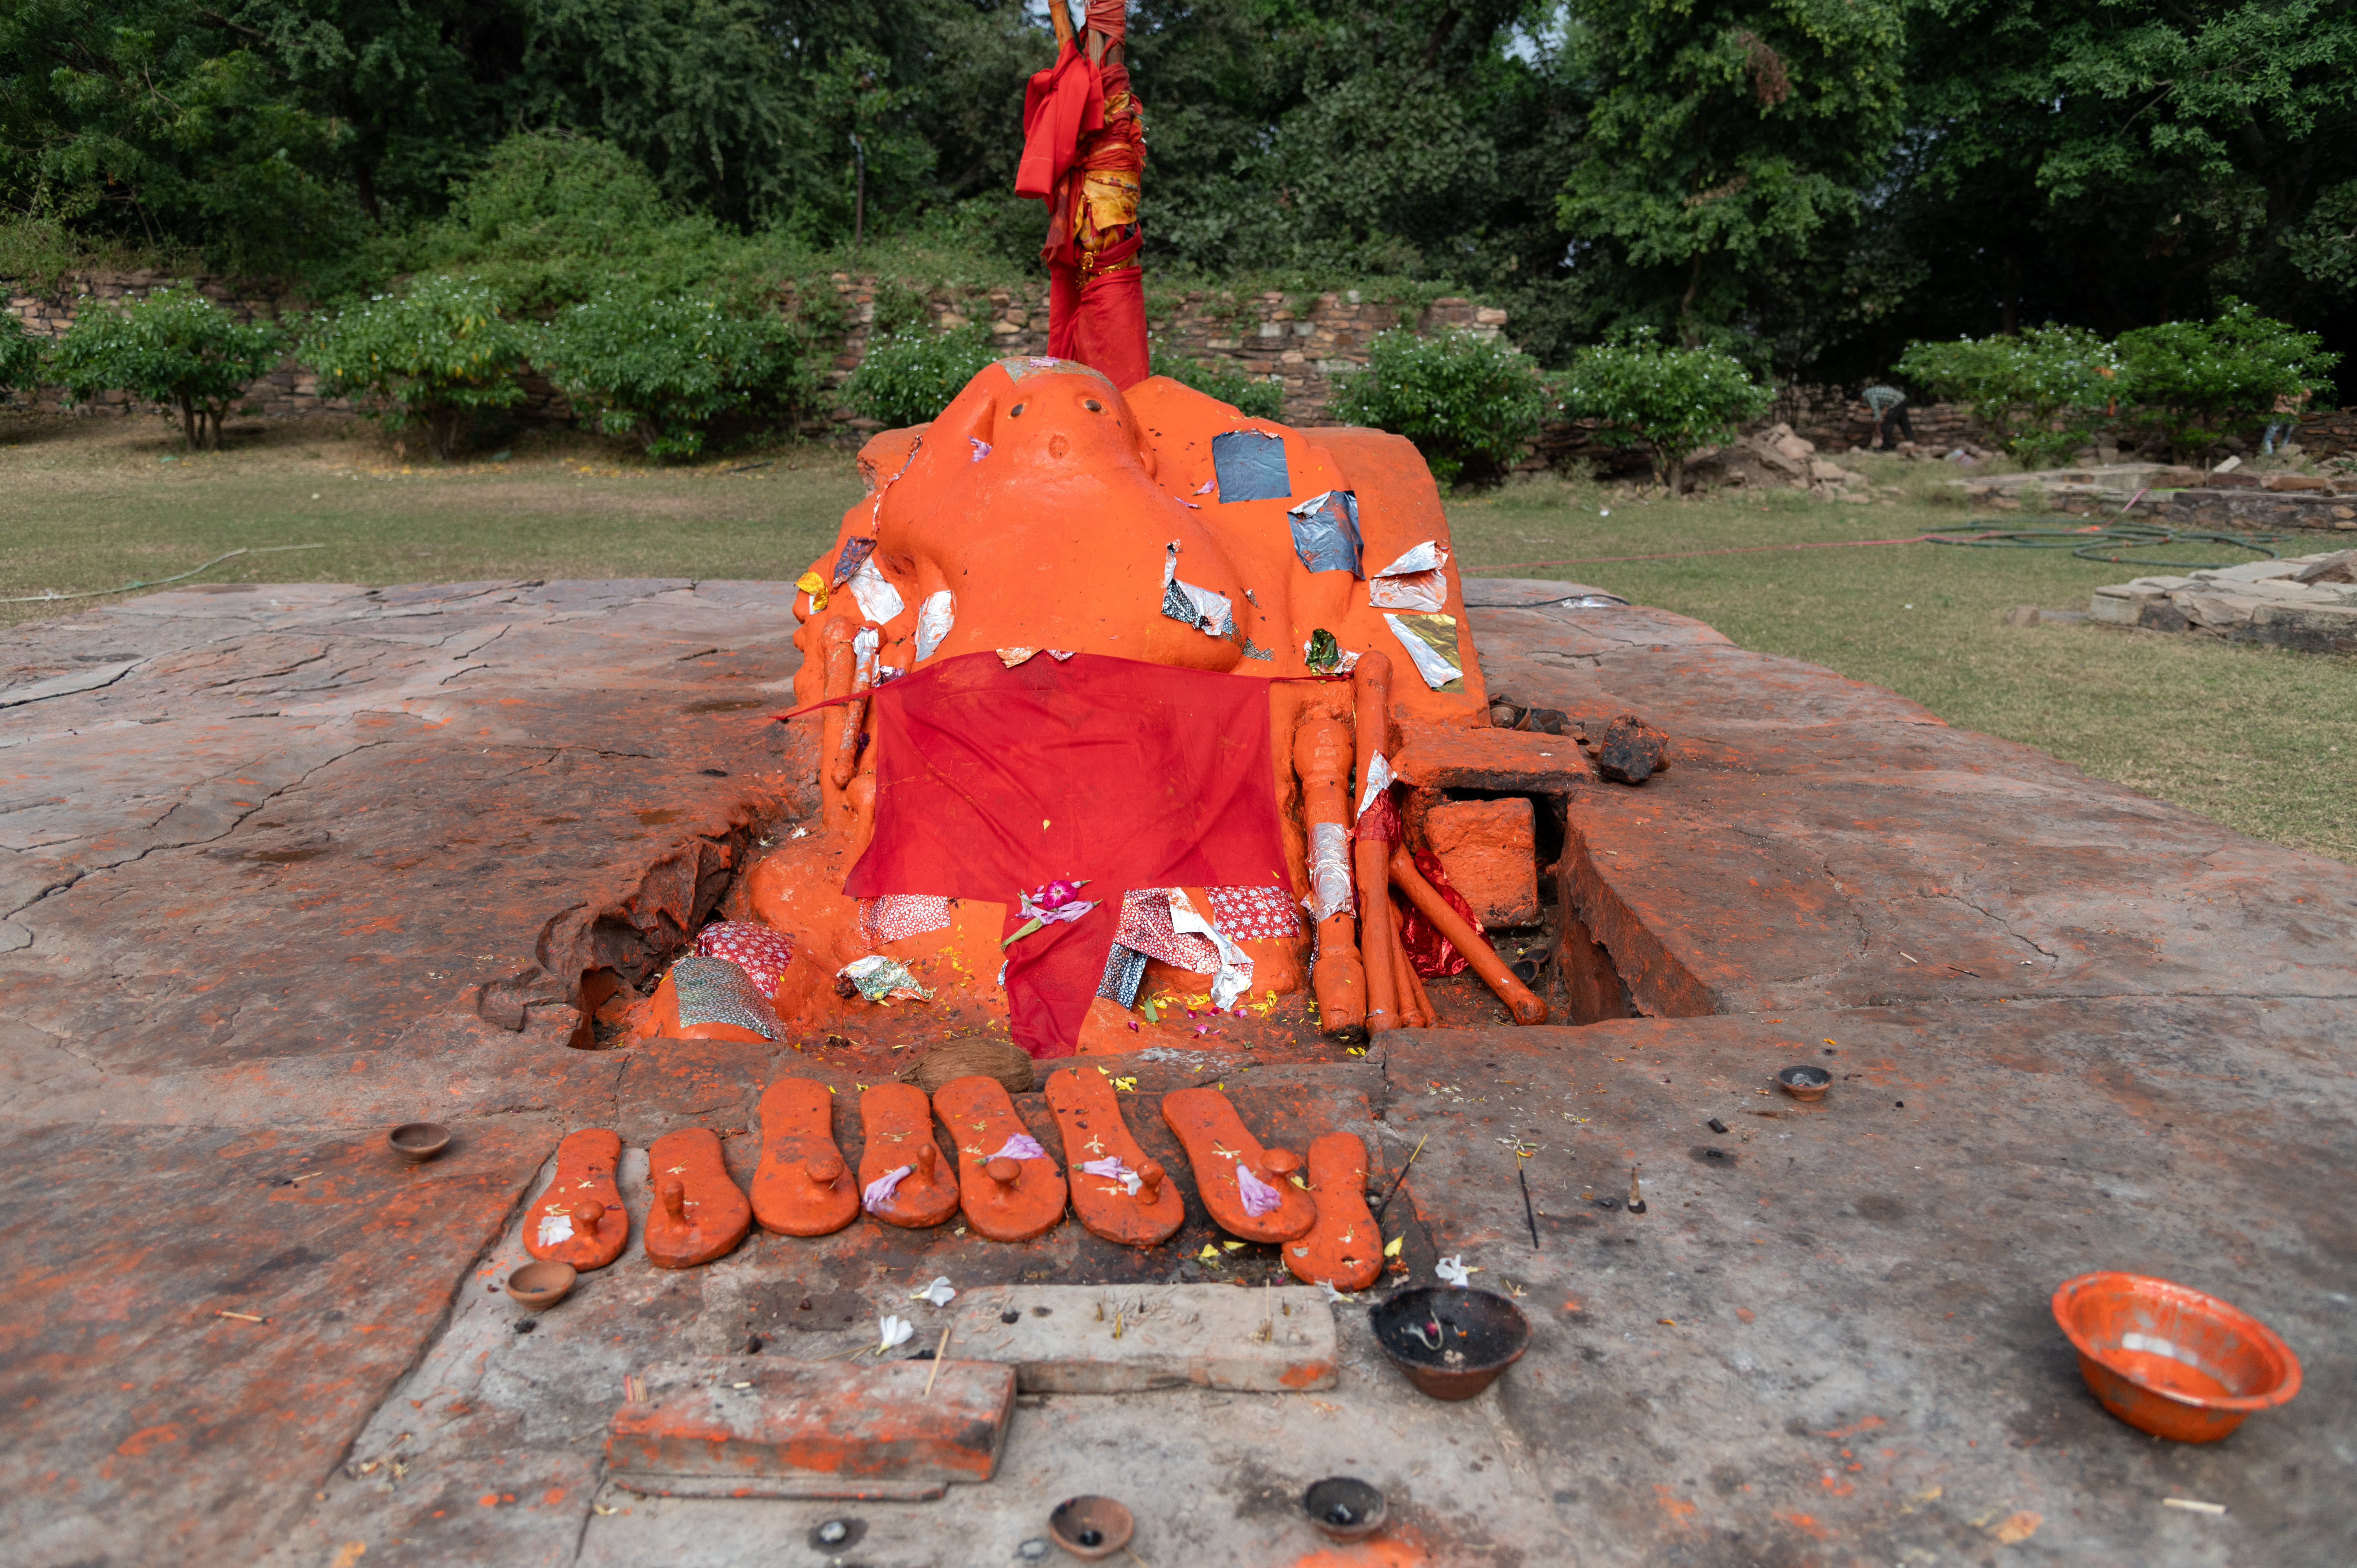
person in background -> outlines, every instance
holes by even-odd
[[[1907,398],[1904,393],[1888,385],[1875,385],[1865,388],[1861,395],[1879,430],[1881,450],[1895,450],[1894,430],[1910,446],[1915,440],[1909,417]]]

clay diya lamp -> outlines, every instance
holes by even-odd
[[[387,1135],[388,1145],[401,1159],[412,1164],[423,1163],[436,1157],[446,1150],[450,1141],[450,1132],[443,1124],[423,1122],[399,1125],[390,1130]]]
[[[859,1211],[859,1187],[834,1140],[832,1126],[834,1095],[822,1084],[805,1078],[783,1078],[771,1084],[760,1099],[759,1112],[762,1136],[761,1155],[749,1189],[752,1210],[765,1230],[777,1233],[810,1238],[831,1233],[849,1225]]]
[[[1311,1525],[1329,1539],[1344,1541],[1360,1540],[1381,1530],[1387,1520],[1387,1503],[1382,1491],[1369,1483],[1349,1477],[1333,1477],[1310,1485],[1304,1495],[1303,1507]]]
[[[505,1283],[506,1292],[522,1305],[535,1311],[554,1306],[570,1292],[577,1280],[577,1272],[573,1265],[561,1262],[541,1261],[522,1266],[511,1273]]]
[[[523,1245],[534,1258],[566,1264],[582,1273],[612,1263],[626,1245],[630,1224],[614,1176],[622,1147],[618,1133],[607,1128],[584,1128],[568,1134],[557,1147],[555,1175],[541,1198],[527,1211],[523,1222]]]
[[[1371,1320],[1379,1345],[1414,1385],[1427,1395],[1442,1401],[1461,1401],[1477,1395],[1524,1353],[1532,1337],[1529,1321],[1511,1299],[1486,1291],[1451,1286],[1423,1286],[1396,1292],[1371,1307]]]
[[[1049,1515],[1049,1534],[1067,1553],[1083,1560],[1101,1560],[1125,1549],[1134,1536],[1135,1521],[1130,1510],[1115,1499],[1093,1495],[1072,1498],[1062,1503]]]
[[[2083,1377],[2105,1410],[2141,1431],[2184,1443],[2212,1442],[2228,1435],[2252,1412],[2282,1404],[2298,1393],[2303,1380],[2299,1363],[2288,1347],[2264,1323],[2217,1297],[2163,1279],[2103,1271],[2072,1278],[2058,1288],[2052,1299],[2053,1315],[2077,1351]]]
[[[1307,1233],[1317,1222],[1318,1208],[1308,1192],[1288,1178],[1301,1167],[1298,1156],[1283,1150],[1266,1151],[1248,1132],[1223,1093],[1209,1089],[1187,1089],[1164,1095],[1161,1108],[1164,1120],[1183,1148],[1194,1175],[1198,1193],[1215,1223],[1233,1236],[1254,1242],[1290,1242]],[[1246,1191],[1260,1192],[1263,1212],[1254,1214],[1245,1203]],[[1273,1207],[1266,1204],[1266,1195],[1273,1190],[1277,1199]]]
[[[643,1245],[649,1261],[661,1268],[688,1268],[716,1260],[734,1249],[749,1230],[752,1217],[748,1201],[726,1173],[718,1137],[708,1128],[677,1130],[658,1139],[650,1150],[650,1183],[655,1196],[644,1226]]]
[[[1787,1068],[1777,1074],[1777,1081],[1787,1094],[1799,1101],[1811,1102],[1821,1101],[1832,1084],[1832,1074],[1827,1069],[1815,1066],[1803,1064]]]
[[[1093,1234],[1123,1245],[1150,1248],[1168,1239],[1184,1223],[1184,1201],[1158,1163],[1146,1156],[1125,1125],[1111,1079],[1095,1069],[1070,1069],[1050,1074],[1045,1094],[1056,1118],[1068,1160],[1071,1206],[1082,1225]],[[1135,1186],[1124,1176],[1082,1168],[1117,1160],[1119,1171],[1136,1176]]]
[[[969,1226],[987,1239],[1018,1242],[1043,1233],[1060,1220],[1067,1195],[1064,1177],[1017,1114],[1006,1089],[995,1079],[975,1075],[952,1079],[935,1092],[934,1109],[957,1145],[962,1208]]]
[[[1366,1155],[1361,1139],[1349,1132],[1320,1135],[1309,1144],[1308,1183],[1317,1219],[1307,1234],[1281,1247],[1286,1266],[1296,1277],[1308,1283],[1328,1283],[1340,1290],[1361,1291],[1374,1283],[1382,1272],[1383,1239],[1365,1199]]]
[[[863,1203],[878,1220],[905,1228],[926,1228],[942,1223],[957,1209],[961,1195],[950,1164],[942,1158],[934,1135],[931,1101],[921,1089],[908,1083],[886,1083],[866,1090],[859,1103],[865,1142],[857,1176]],[[879,1198],[868,1198],[879,1184],[903,1169],[907,1172]]]

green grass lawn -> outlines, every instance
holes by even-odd
[[[2037,745],[2084,768],[2266,839],[2357,861],[2357,661],[2087,625],[2006,628],[1999,618],[2013,605],[2084,609],[2092,588],[2142,569],[2072,559],[2067,553],[1898,544],[1606,562],[1601,557],[1890,538],[1961,526],[1970,514],[1940,484],[1953,469],[1881,459],[1846,459],[1897,491],[1870,505],[1827,504],[1787,490],[1741,500],[1650,503],[1609,486],[1543,478],[1449,503],[1458,559],[1464,568],[1574,560],[1498,574],[1575,579],[1706,620],[1744,646],[1808,660],[1911,697],[1954,725]],[[505,461],[404,465],[371,431],[307,422],[232,426],[227,452],[187,456],[163,421],[0,417],[0,597],[113,587],[133,578],[156,579],[235,548],[319,542],[328,548],[237,558],[199,580],[400,582],[511,577],[786,577],[825,548],[861,486],[847,455],[823,446],[787,446],[676,469],[648,469],[600,442],[562,434],[520,437]],[[59,613],[68,606],[0,606],[12,622]],[[2321,539],[2287,544],[2287,553],[2332,547]]]

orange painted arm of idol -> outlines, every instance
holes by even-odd
[[[1548,1006],[1518,980],[1482,937],[1420,875],[1405,845],[1391,845],[1391,878],[1422,915],[1468,958],[1473,968],[1508,1007],[1518,1025],[1542,1025],[1548,1019]]]
[[[857,657],[854,642],[861,625],[856,618],[839,616],[827,619],[820,635],[824,673],[823,697],[831,700],[850,695],[854,690]],[[865,703],[846,703],[823,710],[825,725],[822,754],[828,759],[828,780],[837,791],[849,785]]]
[[[1340,857],[1343,897],[1349,896],[1351,803],[1348,791],[1351,741],[1347,728],[1332,715],[1314,710],[1303,714],[1294,732],[1293,764],[1302,789],[1302,812],[1308,841],[1313,898],[1329,890],[1319,886],[1320,851]],[[1365,1025],[1366,981],[1358,949],[1354,914],[1347,904],[1318,921],[1317,951],[1312,978],[1322,1032],[1333,1036],[1355,1036]]]
[[[1391,845],[1380,840],[1353,841],[1359,902],[1360,949],[1366,985],[1365,1026],[1371,1034],[1400,1026],[1393,949],[1396,946],[1385,875]],[[1383,748],[1388,733],[1390,661],[1382,651],[1362,653],[1353,671],[1356,784],[1362,795],[1372,760]],[[1359,801],[1350,805],[1354,832]]]

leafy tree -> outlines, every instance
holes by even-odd
[[[516,379],[535,346],[536,330],[504,315],[494,291],[477,278],[445,274],[420,279],[403,295],[381,295],[343,311],[324,324],[304,345],[304,357],[339,394],[379,401],[372,415],[391,425],[422,424],[436,460],[450,459],[462,420],[479,410],[513,406],[525,395]]]
[[[511,134],[493,146],[472,176],[453,184],[447,215],[417,231],[404,261],[421,270],[463,272],[484,282],[512,308],[533,314],[612,291],[640,296],[728,291],[741,306],[766,293],[766,281],[747,241],[704,214],[682,214],[669,202],[644,166],[615,145],[594,137],[557,130]]]
[[[846,380],[843,389],[844,403],[856,413],[894,428],[926,423],[937,416],[964,386],[996,357],[981,325],[973,324],[936,333],[919,326],[870,339],[861,362]]]
[[[1557,391],[1565,412],[1573,418],[1600,421],[1598,435],[1610,445],[1645,446],[1656,477],[1674,496],[1682,492],[1684,462],[1695,450],[1732,439],[1739,424],[1762,413],[1771,399],[1769,388],[1754,382],[1739,360],[1711,349],[1669,348],[1641,332],[1629,344],[1599,346],[1582,350]]]
[[[1967,400],[1996,441],[2034,467],[2065,460],[2130,390],[2121,374],[2121,358],[2110,342],[2086,329],[2050,325],[2015,336],[1912,344],[1898,362],[1897,370],[1937,396]]]
[[[1438,482],[1451,486],[1461,477],[1486,481],[1501,477],[1539,434],[1546,398],[1536,362],[1507,342],[1458,328],[1423,338],[1405,328],[1393,328],[1372,339],[1366,371],[1339,378],[1332,413],[1337,421],[1385,429],[1414,440]]]
[[[2229,300],[2225,308],[2212,322],[2170,322],[2122,333],[2116,347],[2136,401],[2153,413],[2174,451],[2182,456],[2210,447],[2238,424],[2252,424],[2282,404],[2295,404],[2331,389],[2326,375],[2341,356],[2322,350],[2320,338],[2261,316],[2244,301]]]
[[[1283,383],[1274,377],[1255,379],[1229,363],[1215,360],[1192,360],[1156,341],[1150,347],[1150,373],[1168,377],[1232,406],[1247,416],[1275,421],[1282,415]]]
[[[242,322],[202,295],[166,287],[115,309],[94,305],[83,309],[50,354],[51,371],[76,401],[123,389],[145,401],[171,404],[178,409],[189,448],[219,449],[221,422],[228,405],[279,360],[283,338],[273,324]]]
[[[766,403],[798,402],[815,381],[799,359],[789,326],[773,312],[750,317],[729,315],[713,301],[674,298],[646,301],[609,294],[559,312],[549,327],[540,359],[552,381],[607,435],[632,436],[656,457],[692,457],[701,451],[714,421]]]
[[[38,383],[42,361],[41,342],[27,330],[21,319],[12,313],[0,313],[0,391],[35,387]]]
[[[1859,209],[1859,188],[1874,176],[1901,128],[1900,0],[1804,0],[1771,6],[1730,0],[1575,0],[1580,62],[1603,84],[1557,209],[1566,231],[1608,239],[1622,263],[1658,291],[1652,318],[1692,345],[1704,340],[1706,325],[1731,323],[1747,305],[1748,282],[1764,270],[1810,257],[1813,244]]]

